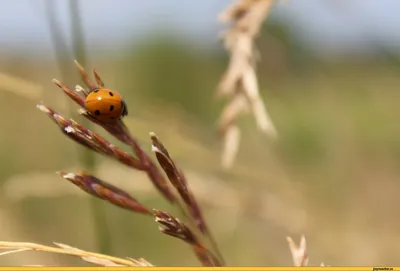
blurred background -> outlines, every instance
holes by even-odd
[[[145,175],[96,154],[88,157],[81,147],[65,137],[52,122],[35,107],[40,101],[79,122],[84,121],[76,112],[77,107],[50,81],[54,77],[73,87],[81,82],[73,63],[75,58],[89,70],[96,68],[108,87],[122,93],[130,111],[125,123],[150,153],[149,131],[157,133],[185,173],[204,210],[207,219],[228,265],[246,266],[277,265],[293,265],[285,237],[289,235],[298,241],[302,232],[306,235],[311,265],[319,265],[322,261],[329,265],[398,265],[399,237],[398,195],[400,171],[400,76],[400,2],[393,0],[309,0],[285,1],[277,3],[263,26],[257,45],[261,55],[258,71],[261,93],[279,134],[279,140],[273,142],[257,131],[252,115],[240,118],[243,138],[235,166],[227,172],[220,168],[221,143],[216,132],[216,123],[225,102],[214,98],[216,87],[228,63],[228,57],[217,37],[226,26],[218,22],[217,15],[233,1],[227,0],[178,1],[44,0],[2,1],[0,13],[0,120],[2,124],[0,136],[0,240],[35,242],[49,245],[57,241],[86,250],[102,252],[121,257],[144,258],[155,265],[199,265],[190,248],[178,240],[161,234],[153,219],[130,213],[90,197],[58,176],[54,172],[84,169],[104,180],[126,189],[146,206],[163,210],[173,210],[155,191]],[[69,257],[37,252],[25,252],[0,257],[0,265],[87,265],[82,261]],[[103,214],[100,227],[93,213],[94,207]],[[91,127],[123,148],[98,127]]]

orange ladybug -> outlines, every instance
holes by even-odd
[[[95,118],[105,123],[112,123],[128,114],[127,108],[125,103],[120,94],[114,91],[106,89],[97,88],[90,92],[85,101],[85,106],[89,113]]]

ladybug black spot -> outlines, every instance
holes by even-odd
[[[113,111],[114,110],[114,106],[112,104],[109,108],[110,111]]]
[[[115,95],[111,92],[109,92],[110,97],[111,96],[113,96]]]
[[[114,119],[114,117],[110,117],[110,119]]]
[[[94,111],[95,115],[99,116],[100,115],[100,111],[99,110],[95,110],[95,113]]]
[[[99,89],[94,89],[93,92],[95,93],[99,91]]]

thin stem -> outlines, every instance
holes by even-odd
[[[70,57],[68,48],[65,40],[62,35],[62,31],[59,26],[57,19],[56,9],[55,6],[56,2],[52,0],[47,0],[46,5],[46,12],[48,23],[50,35],[55,53],[56,62],[62,78],[63,80],[67,80],[70,73],[69,65],[65,65],[68,61]],[[72,107],[69,107],[70,112]]]
[[[69,255],[79,257],[86,261],[91,258],[95,258],[101,260],[105,260],[117,264],[125,266],[140,266],[140,261],[143,262],[145,261],[141,259],[139,261],[130,259],[124,259],[102,254],[90,252],[75,248],[69,246],[64,244],[55,244],[59,247],[52,247],[44,245],[34,243],[22,242],[10,242],[0,241],[0,250],[10,250],[5,253],[1,253],[1,255],[6,255],[6,253],[13,253],[25,251],[38,251]]]
[[[79,62],[85,66],[87,58],[86,56],[85,43],[83,31],[82,26],[82,22],[80,14],[79,4],[78,0],[70,0],[70,12],[72,39],[73,52],[75,59],[79,59]],[[85,166],[90,170],[95,169],[95,157],[93,152],[89,150],[84,149],[81,155],[81,159]],[[82,122],[83,125],[89,129],[90,129],[91,123],[85,119]]]
[[[81,15],[78,0],[70,0],[69,3],[70,13],[73,54],[78,61],[84,65],[85,65],[87,60],[86,55],[84,36],[82,25]],[[90,198],[90,205],[93,216],[96,240],[98,240],[99,250],[103,253],[107,254],[111,253],[111,238],[110,238],[106,215],[103,209],[101,209],[100,202],[95,198]],[[92,171],[94,170],[96,166],[95,155],[91,150],[85,149],[80,149],[80,160],[87,170]],[[85,119],[82,124],[90,129],[91,123]]]

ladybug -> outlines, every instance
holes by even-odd
[[[114,91],[107,89],[97,88],[90,92],[85,101],[85,106],[88,112],[95,118],[105,123],[112,123],[120,119],[128,114],[127,108],[126,104],[122,98],[121,95]]]

